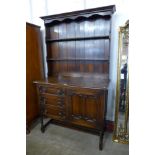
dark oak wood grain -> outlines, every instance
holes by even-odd
[[[66,119],[74,124],[91,128],[102,129],[104,121],[103,120],[105,116],[104,115],[105,106],[106,102],[105,101],[107,97],[108,96],[104,94],[107,92],[109,82],[108,75],[85,73],[81,74],[73,73],[64,73],[58,76],[47,78],[46,80],[38,81],[33,82],[37,84],[38,90],[40,96],[45,98],[45,100],[44,104],[47,106],[44,108],[48,110],[43,114],[49,116],[54,119],[59,119],[66,118]],[[65,107],[69,107],[68,109]],[[102,80],[102,85],[101,83]],[[53,117],[51,116],[54,115]],[[50,113],[51,110],[51,114]]]
[[[111,16],[109,15],[97,16],[97,12],[95,12],[95,16],[91,16],[86,18],[84,15],[79,18],[75,18],[74,20],[69,20],[48,24],[47,25],[45,21],[46,31],[47,54],[47,60],[53,59],[53,62],[47,61],[48,65],[48,75],[51,76],[56,75],[61,72],[71,72],[75,71],[80,72],[85,72],[108,73],[109,63],[103,61],[99,61],[96,59],[101,59],[109,61],[109,57],[110,33],[110,24]],[[63,62],[54,61],[54,59],[63,59]],[[82,61],[77,61],[78,57],[84,60]],[[50,19],[48,16],[46,20],[51,20],[52,16]],[[55,20],[60,17],[58,15]],[[46,17],[44,17],[44,22]],[[53,71],[53,67],[55,68]],[[89,60],[92,59],[92,61]]]
[[[58,122],[67,126],[85,130],[95,132],[100,135],[99,144],[99,149],[102,150],[103,146],[103,139],[105,127],[106,126],[105,122],[109,81],[110,40],[111,36],[111,16],[115,11],[115,5],[103,7],[72,12],[48,16],[41,17],[44,21],[46,32],[46,37],[45,37],[47,49],[47,57],[48,75],[47,79],[34,81],[36,85],[39,98],[41,117],[41,131],[44,132],[47,125],[51,122]],[[44,117],[48,117],[52,119],[48,123],[44,124]]]
[[[28,129],[30,132],[30,128],[29,128],[34,120],[38,117],[39,113],[39,107],[37,97],[37,92],[34,84],[33,83],[34,80],[40,80],[44,78],[43,68],[42,55],[40,32],[40,27],[33,24],[27,23],[26,24],[26,119],[27,125],[29,129]]]
[[[67,61],[59,62],[59,66],[54,74],[58,74],[60,72],[71,72],[76,70],[78,72],[92,72],[107,73],[107,68],[106,71],[102,64],[105,62],[97,61],[97,57],[98,58],[102,58],[104,61],[104,59],[109,60],[108,49],[109,45],[109,36],[94,36],[97,35],[104,35],[106,28],[104,31],[104,27],[101,26],[101,27],[97,29],[96,22],[97,24],[96,19],[94,23],[92,19],[90,21],[88,20],[85,22],[83,22],[83,35],[84,33],[83,39],[81,38],[76,38],[77,34],[75,33],[77,29],[80,29],[75,26],[75,21],[73,24],[69,23],[63,24],[65,23],[59,24],[59,31],[57,32],[61,32],[54,38],[54,36],[50,42],[48,42],[47,47],[49,47],[47,50],[47,59],[56,58],[60,59],[64,59],[66,58],[70,60],[72,59],[72,61]],[[53,66],[49,67],[48,68],[49,72],[49,76],[53,75],[51,70],[53,70]],[[76,61],[77,58],[79,57],[84,60],[85,58],[85,61],[79,62]],[[88,62],[87,59],[89,59],[96,60],[94,63],[94,61]],[[98,25],[99,24],[104,24],[100,22],[101,19],[99,19]],[[53,64],[57,64],[58,62],[52,62],[52,65]],[[96,71],[96,68],[100,68],[98,69]],[[109,65],[106,63],[105,61],[106,65]],[[81,68],[79,66],[80,64]],[[65,32],[67,31],[68,33]]]

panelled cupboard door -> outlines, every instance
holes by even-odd
[[[68,95],[69,113],[69,120],[74,124],[80,125],[91,128],[96,128],[101,129],[103,126],[103,122],[104,106],[104,102],[103,97],[101,92],[94,92],[83,90],[79,90],[79,89],[77,90],[68,90]]]

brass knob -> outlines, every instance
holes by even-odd
[[[64,92],[62,90],[58,90],[57,93],[59,95],[64,96]]]

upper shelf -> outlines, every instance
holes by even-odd
[[[51,58],[47,58],[47,59],[48,62],[53,61],[109,61],[109,58],[57,58],[55,59]]]
[[[109,6],[99,7],[97,8],[82,10],[71,12],[64,13],[52,15],[40,17],[40,18],[44,20],[45,25],[48,24],[58,21],[56,22],[62,22],[66,20],[76,20],[82,18],[92,18],[98,16],[103,16],[101,17],[107,16],[111,16],[111,14],[113,14],[116,10],[115,5],[111,5]]]
[[[49,42],[55,42],[68,41],[74,41],[83,40],[87,40],[100,39],[110,39],[110,36],[106,35],[108,36],[98,36],[84,37],[70,38],[54,39],[46,39],[47,44]]]

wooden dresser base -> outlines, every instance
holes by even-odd
[[[51,122],[55,122],[59,124],[62,124],[66,126],[89,132],[89,131],[95,133],[99,135],[99,149],[102,150],[103,148],[103,139],[105,128],[105,124],[106,108],[108,91],[107,87],[108,87],[109,80],[107,79],[107,75],[103,74],[99,75],[89,74],[70,74],[66,74],[60,75],[57,77],[51,77],[47,79],[42,81],[37,81],[33,83],[36,83],[39,100],[41,119],[41,130],[44,134],[46,128]],[[44,120],[45,116],[47,118],[51,118],[51,120],[44,124]]]

